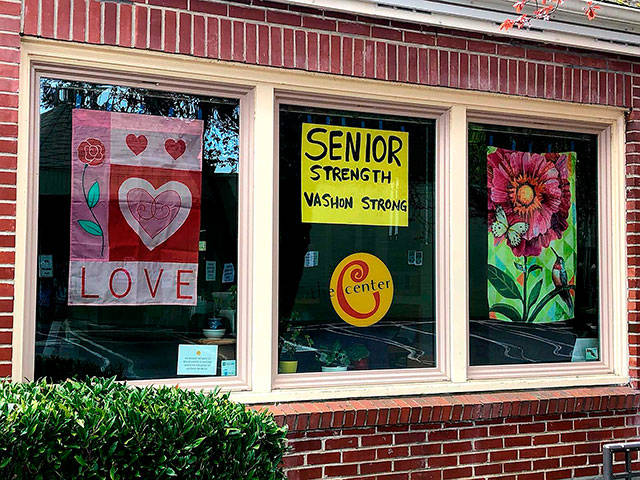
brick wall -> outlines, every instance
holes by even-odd
[[[20,35],[161,51],[230,61],[378,79],[502,93],[575,102],[640,107],[640,64],[636,59],[507,40],[503,38],[423,27],[418,25],[284,5],[267,1],[210,2],[203,0],[150,0],[128,4],[75,0],[0,0],[0,376],[10,375],[14,267],[18,81]],[[592,475],[599,471],[601,441],[638,437],[637,395],[629,389],[614,392],[591,388],[588,395],[537,392],[538,400],[522,401],[534,394],[516,393],[518,400],[481,401],[470,397],[452,405],[452,396],[428,398],[378,401],[384,403],[350,402],[272,406],[280,422],[289,424],[293,451],[286,459],[290,479],[321,478],[395,479],[454,478],[509,478],[523,480],[564,478]],[[634,110],[629,115],[627,138],[629,293],[629,337],[633,386],[638,387],[640,340],[640,111]],[[549,395],[563,398],[547,401]]]
[[[640,395],[635,389],[619,388],[573,389],[540,392],[533,394],[518,392],[495,394],[408,398],[391,400],[371,400],[286,404],[268,407],[280,423],[288,425],[291,451],[285,459],[289,480],[300,480],[326,478],[352,480],[442,480],[458,478],[495,478],[515,480],[553,480],[596,476],[601,474],[602,444],[638,438]],[[622,463],[615,464],[615,471],[621,471]]]
[[[19,59],[21,2],[17,0],[0,0],[0,377],[9,376],[11,372],[13,308],[13,280],[14,276],[16,191],[17,141]]]

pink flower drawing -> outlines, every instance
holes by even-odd
[[[496,245],[505,240],[516,256],[538,256],[543,248],[549,247],[550,241],[561,238],[568,225],[567,221],[571,204],[568,158],[566,154],[551,153],[541,154],[498,149],[487,155],[488,207],[488,219],[490,228],[496,220],[496,209],[502,208],[510,226],[524,221],[529,226],[522,235],[511,236],[504,234],[495,238]]]

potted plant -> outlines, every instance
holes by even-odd
[[[369,368],[369,355],[370,353],[366,346],[362,344],[354,344],[348,348],[347,353],[351,362],[350,365],[354,370],[365,370]]]
[[[297,370],[298,362],[296,358],[296,353],[299,345],[303,343],[310,347],[313,343],[310,337],[303,332],[303,327],[298,325],[292,325],[300,317],[295,311],[291,316],[279,338],[279,348],[280,352],[279,369],[279,373],[295,373]]]
[[[219,297],[213,296],[212,301],[212,316],[207,319],[207,328],[203,329],[203,334],[208,338],[220,338],[224,336],[226,329],[224,319],[220,316],[220,312],[223,306],[223,301]]]
[[[319,348],[316,352],[316,356],[318,360],[322,365],[322,372],[329,372],[346,371],[350,363],[350,359],[346,351],[342,346],[340,342],[336,341],[332,346],[325,348]]]

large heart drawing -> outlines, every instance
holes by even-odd
[[[146,148],[148,144],[148,140],[147,140],[146,136],[142,135],[137,136],[133,134],[128,134],[125,139],[126,143],[128,147],[136,156],[143,152]]]
[[[149,250],[152,250],[166,241],[184,224],[190,212],[192,204],[192,196],[190,190],[185,184],[175,181],[169,181],[157,189],[145,179],[132,177],[123,182],[118,191],[118,197],[120,209],[127,222]]]
[[[165,142],[165,149],[170,156],[175,160],[176,160],[183,155],[186,149],[186,145],[183,139],[176,140],[168,139]]]

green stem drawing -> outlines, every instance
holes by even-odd
[[[80,226],[88,233],[92,235],[101,237],[101,257],[104,253],[104,234],[99,222],[93,210],[93,209],[97,204],[100,194],[99,189],[99,185],[97,181],[93,184],[87,195],[85,184],[85,174],[89,165],[85,164],[83,169],[81,182],[82,184],[82,189],[84,198],[90,213],[94,220],[94,222],[88,222],[85,220],[79,220]],[[89,195],[93,195],[90,200]]]
[[[524,269],[523,276],[523,296],[522,301],[523,305],[522,318],[522,322],[526,323],[527,321],[528,310],[527,299],[527,290],[528,268],[528,259],[525,255],[523,258]]]
[[[546,305],[548,303],[556,296],[560,294],[561,292],[575,290],[575,285],[567,285],[565,286],[557,287],[553,290],[546,294],[537,304],[533,310],[528,320],[528,323],[533,323],[538,315]]]

